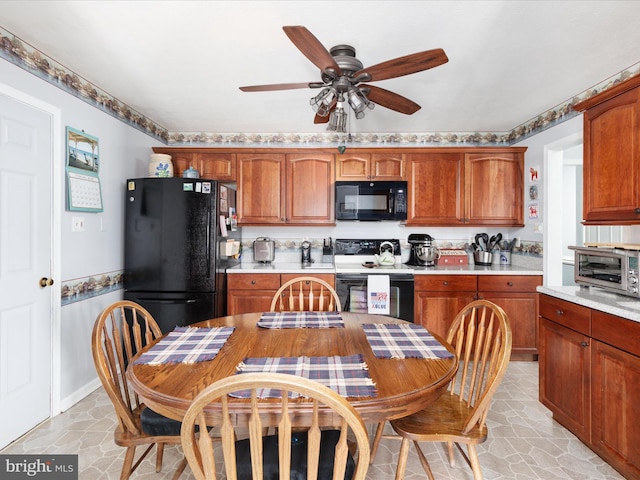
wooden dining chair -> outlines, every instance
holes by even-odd
[[[455,466],[454,443],[471,468],[475,480],[482,480],[482,475],[476,445],[485,441],[488,433],[486,419],[492,398],[506,371],[510,358],[512,343],[512,334],[508,318],[502,308],[487,300],[478,300],[467,305],[455,318],[447,334],[447,342],[454,346],[459,362],[458,372],[445,393],[430,406],[414,414],[390,422],[393,429],[402,441],[396,473],[396,480],[404,478],[409,450],[409,442],[413,441],[421,463],[429,479],[434,479],[428,462],[418,442],[447,442],[450,466]],[[382,434],[383,424],[379,424],[373,442],[371,458],[373,460],[381,438],[391,438]],[[461,449],[460,444],[467,444],[468,455]]]
[[[219,427],[225,473],[228,480],[249,480],[302,478],[323,480],[340,479],[364,480],[367,472],[370,452],[366,427],[359,415],[347,400],[322,384],[299,376],[274,373],[250,373],[230,376],[210,385],[195,398],[183,419],[182,432],[182,446],[190,466],[197,480],[217,479],[212,437],[208,434],[196,433],[208,431],[203,427]],[[250,399],[245,402],[248,420],[240,431],[232,424],[236,416],[232,404],[238,400],[229,398],[229,393],[243,391]],[[280,390],[282,395],[280,399],[258,400],[258,391],[263,388]],[[347,441],[350,429],[350,438],[355,438],[358,459],[352,458]],[[263,436],[264,427],[277,426],[277,435]],[[303,396],[298,398],[288,398],[293,391]]]
[[[115,444],[127,448],[120,478],[122,480],[128,479],[155,445],[157,445],[156,472],[161,472],[164,444],[179,444],[181,423],[158,414],[145,407],[130,388],[125,377],[125,371],[133,356],[146,345],[162,335],[160,328],[149,312],[138,304],[130,301],[119,301],[106,308],[98,317],[94,325],[92,336],[92,350],[95,367],[103,386],[114,406],[118,422],[114,435]],[[178,478],[186,466],[186,459],[183,459],[175,473],[174,479]],[[146,450],[142,453],[134,464],[135,453],[137,446],[146,446]]]
[[[272,300],[270,308],[270,312],[281,311],[341,311],[341,304],[338,295],[332,286],[324,280],[315,277],[304,276],[297,277],[284,283],[275,294]]]

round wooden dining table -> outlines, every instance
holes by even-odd
[[[366,423],[375,423],[405,417],[426,407],[443,394],[456,372],[458,364],[455,354],[448,358],[376,358],[361,325],[371,323],[407,323],[401,320],[385,316],[345,312],[341,312],[345,328],[292,328],[270,329],[257,326],[262,313],[252,313],[222,317],[200,322],[190,326],[205,327],[235,327],[234,331],[213,360],[194,363],[178,363],[154,365],[132,363],[127,369],[126,376],[132,388],[149,408],[169,418],[181,420],[195,397],[207,386],[226,377],[236,374],[236,368],[245,358],[252,357],[347,356],[357,354],[363,354],[371,378],[376,385],[377,395],[370,397],[347,398]],[[239,411],[245,406],[249,409],[249,401],[245,399],[236,399]],[[442,339],[434,336],[453,354],[453,348]],[[150,348],[152,344],[147,346],[138,355]]]

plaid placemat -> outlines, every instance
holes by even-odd
[[[145,364],[154,365],[176,363],[195,363],[213,359],[236,327],[197,328],[193,327],[176,327],[174,330],[147,351],[142,354],[135,360],[134,364]]]
[[[381,358],[449,358],[454,356],[422,326],[413,324],[363,324],[362,327],[365,331],[366,337],[376,357]]]
[[[304,311],[302,312],[267,312],[263,313],[257,325],[264,328],[278,329],[283,328],[328,328],[333,327],[344,328],[344,322],[339,312],[316,312]]]
[[[347,356],[313,357],[247,358],[236,367],[239,374],[246,373],[259,373],[266,372],[291,374],[314,380],[330,388],[343,397],[371,397],[376,395],[376,388],[369,374],[367,365],[362,354]],[[281,390],[263,389],[258,391],[258,398],[280,398]],[[248,398],[250,394],[249,390],[233,393],[233,396],[240,398]],[[298,394],[290,394],[290,398],[296,398]]]

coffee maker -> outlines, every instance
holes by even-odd
[[[408,241],[410,245],[410,255],[409,260],[405,263],[408,265],[424,267],[435,266],[435,261],[438,257],[438,249],[432,245],[433,239],[429,234],[409,234]]]

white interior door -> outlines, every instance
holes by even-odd
[[[52,208],[51,183],[52,147],[52,118],[51,114],[0,93],[0,425],[0,449],[50,416],[51,410],[51,388],[52,288],[40,285],[41,278],[50,279],[52,275]]]

